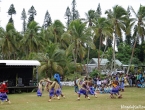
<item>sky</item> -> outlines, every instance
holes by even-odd
[[[40,26],[44,25],[43,24],[45,14],[48,9],[48,13],[49,12],[53,23],[53,21],[58,19],[59,20],[65,25],[65,24],[67,20],[64,15],[67,7],[69,6],[70,9],[72,9],[72,1],[74,0],[0,0],[1,1],[0,4],[0,19],[1,23],[0,25],[5,29],[6,26],[10,17],[7,12],[11,4],[13,4],[15,8],[17,14],[13,15],[14,24],[17,31],[22,31],[22,25],[21,14],[24,7],[27,15],[27,20],[29,16],[28,14],[28,10],[31,8],[32,4],[37,12],[37,14],[35,17],[35,21],[39,23]],[[86,13],[91,9],[96,10],[98,6],[98,3],[100,3],[102,12],[102,16],[107,16],[104,14],[106,10],[111,9],[112,9],[113,6],[118,5],[119,5],[127,9],[128,6],[132,6],[137,12],[140,5],[140,4],[145,5],[145,0],[76,0],[76,8],[79,12],[80,16],[80,18],[86,18],[85,13]]]

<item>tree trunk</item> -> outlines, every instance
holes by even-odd
[[[88,45],[88,50],[87,61],[87,65],[86,76],[88,76],[88,71],[89,73],[88,68],[89,58],[90,48]]]
[[[116,38],[115,40],[116,35],[115,33],[114,41],[114,45],[113,48],[114,46],[113,53],[113,66],[114,66],[113,70],[115,71],[116,67],[115,66],[115,50],[116,40],[115,42]]]
[[[133,55],[134,55],[134,51],[136,44],[138,36],[137,37],[135,40],[134,45],[133,47],[131,56],[130,61],[128,67],[126,75],[127,73],[128,75],[128,71],[129,72],[132,61]]]
[[[101,40],[102,36],[101,34],[99,41],[99,45],[98,58],[98,70],[100,70],[100,56],[101,44]]]
[[[106,43],[105,48],[101,57],[100,64],[103,58],[108,45]]]

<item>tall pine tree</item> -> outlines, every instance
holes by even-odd
[[[26,17],[27,19],[26,13],[24,7],[23,10],[21,14],[21,18],[23,21],[23,33],[25,33],[26,29]]]
[[[65,15],[67,18],[67,26],[69,26],[71,19],[71,15],[70,8],[68,6],[65,13]]]
[[[28,24],[32,21],[34,21],[34,16],[37,14],[35,9],[34,6],[30,6],[32,7],[28,10],[28,15],[30,15],[28,19]]]
[[[52,24],[51,16],[50,15],[47,9],[45,16],[43,26],[43,28],[46,28]]]
[[[101,17],[102,14],[101,9],[100,3],[99,3],[96,11],[97,15],[97,17]]]
[[[11,16],[9,20],[9,23],[13,23],[13,20],[12,15],[15,14],[16,14],[16,12],[15,8],[13,4],[11,4],[9,10],[8,11],[8,15],[10,15]]]
[[[76,5],[76,1],[74,0],[72,2],[72,20],[75,20],[75,14],[76,8],[75,10]]]
[[[79,17],[79,13],[77,9],[76,11],[76,1],[74,0],[72,2],[72,20],[78,19]]]

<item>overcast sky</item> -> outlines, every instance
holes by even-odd
[[[37,12],[37,14],[35,17],[35,21],[39,23],[40,26],[42,26],[44,19],[45,14],[48,9],[48,13],[49,12],[53,22],[54,20],[58,19],[61,20],[65,26],[65,24],[66,20],[64,15],[67,7],[69,6],[71,10],[72,8],[72,0],[0,0],[1,1],[0,4],[1,10],[0,15],[1,25],[4,29],[6,27],[6,23],[7,24],[10,17],[7,12],[11,4],[15,4],[14,5],[16,11],[16,15],[13,15],[14,24],[17,30],[20,31],[22,30],[22,26],[21,13],[24,7],[27,14],[28,14],[28,10],[31,8],[32,4]],[[137,12],[138,9],[140,4],[145,5],[145,0],[76,0],[77,6],[76,4],[76,8],[79,12],[81,18],[85,18],[85,13],[89,10],[91,9],[96,10],[98,5],[98,3],[100,3],[102,11],[103,16],[105,16],[104,14],[105,10],[112,9],[113,6],[117,5],[117,4],[122,6],[127,9],[128,6],[132,6]],[[29,15],[27,15],[27,19],[29,16]]]

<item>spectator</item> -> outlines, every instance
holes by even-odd
[[[135,82],[136,78],[133,73],[131,77],[132,81],[132,86],[135,86]]]
[[[131,88],[132,86],[132,77],[131,79],[132,75],[130,72],[129,79],[129,84]]]

